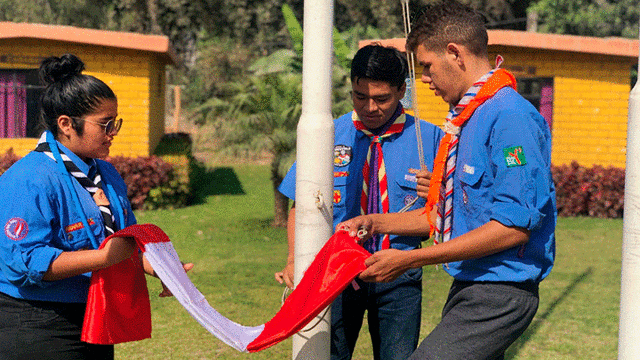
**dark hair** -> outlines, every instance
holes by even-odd
[[[471,8],[454,0],[440,1],[426,5],[407,38],[406,44],[408,51],[414,52],[421,43],[428,51],[444,51],[448,43],[454,43],[465,46],[470,52],[477,56],[487,56],[488,36],[483,15],[475,11]]]
[[[353,59],[351,65],[351,82],[361,79],[367,79],[388,82],[391,86],[395,86],[399,89],[403,86],[408,75],[408,66],[407,61],[403,55],[396,49],[382,46],[378,44],[364,46],[358,50]]]
[[[39,77],[41,82],[45,87],[41,97],[41,109],[40,114],[43,127],[50,130],[56,138],[58,133],[57,119],[62,115],[66,115],[72,118],[72,125],[77,134],[82,135],[85,122],[76,120],[95,111],[103,100],[117,98],[109,86],[102,81],[92,76],[82,74],[84,63],[76,56],[72,54],[65,54],[59,57],[50,57],[43,60],[39,69]]]

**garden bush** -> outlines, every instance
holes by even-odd
[[[9,148],[6,153],[0,156],[0,175],[5,172],[8,168],[20,159],[20,157],[16,155],[13,151],[13,148]]]
[[[582,167],[575,161],[568,165],[552,166],[552,173],[556,188],[557,209],[560,216],[588,216],[602,218],[619,218],[623,217],[625,170],[620,168],[596,165],[590,168]]]
[[[117,170],[123,178],[128,188],[128,197],[134,210],[139,209],[176,208],[186,206],[189,198],[189,192],[188,180],[186,186],[176,172],[173,165],[156,156],[129,158],[131,157],[116,156],[107,159]]]

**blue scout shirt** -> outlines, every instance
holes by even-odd
[[[479,107],[461,130],[454,184],[452,239],[475,229],[492,220],[496,220],[504,225],[524,228],[530,231],[530,239],[526,245],[478,259],[450,263],[445,268],[454,278],[467,281],[510,281],[521,282],[529,280],[538,282],[548,275],[553,264],[555,252],[555,241],[554,232],[557,215],[554,184],[550,173],[551,134],[546,121],[530,103],[510,88],[504,88]]]
[[[366,161],[367,152],[371,139],[362,132],[355,129],[352,119],[352,113],[348,113],[334,120],[335,137],[334,144],[334,184],[333,207],[333,228],[339,223],[360,215],[360,203],[363,181],[362,169]],[[403,132],[391,136],[382,140],[382,146],[388,182],[389,202],[390,212],[397,212],[416,197],[416,180],[414,174],[409,173],[409,169],[419,169],[420,165],[415,127],[415,119],[407,114]],[[439,128],[432,124],[422,121],[420,126],[424,151],[424,159],[426,167],[431,171],[439,143],[443,133]],[[421,237],[390,236],[390,247],[403,250],[414,249],[420,245]],[[291,199],[295,199],[295,188],[296,168],[295,163],[287,174],[279,187],[280,192]],[[425,206],[425,199],[418,199],[410,210]]]
[[[0,237],[0,291],[13,297],[34,300],[77,303],[86,302],[90,280],[90,273],[66,279],[50,282],[41,280],[48,267],[62,252],[94,248],[81,220],[82,215],[77,213],[73,197],[63,175],[54,160],[43,153],[33,151],[10,167],[0,178],[0,223],[3,227]],[[113,166],[105,161],[95,160],[105,184],[113,189],[112,193],[105,189],[111,203],[118,201],[122,212],[114,210],[117,224],[131,225],[137,223],[127,197],[126,185]],[[91,230],[99,243],[105,239],[104,224],[100,211],[90,194],[73,178],[73,185],[80,201]],[[82,172],[88,173],[90,166],[58,142],[59,151],[66,153]]]

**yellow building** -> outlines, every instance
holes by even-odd
[[[533,103],[548,121],[552,130],[552,161],[556,166],[574,161],[586,166],[598,165],[624,167],[626,154],[626,136],[631,69],[638,61],[638,40],[618,38],[603,38],[537,33],[507,30],[489,30],[489,55],[491,62],[500,54],[504,59],[502,67],[513,72],[518,81],[518,92]],[[418,107],[420,117],[435,124],[441,125],[448,109],[447,105],[423,84],[419,81],[422,69],[416,64]],[[405,39],[362,41],[361,46],[373,42],[395,47],[405,52]]]
[[[24,156],[35,147],[39,133],[38,101],[42,88],[38,80],[37,71],[40,61],[49,56],[59,56],[65,53],[74,53],[85,63],[85,74],[92,75],[102,80],[112,88],[118,99],[119,116],[124,120],[120,133],[115,137],[111,150],[111,156],[149,156],[164,133],[165,71],[166,65],[178,63],[167,37],[163,36],[85,29],[76,27],[18,23],[0,22],[0,154],[4,154],[11,147],[18,156]]]

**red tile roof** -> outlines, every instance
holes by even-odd
[[[639,53],[639,41],[636,39],[631,39],[615,37],[600,38],[583,36],[552,34],[530,32],[509,30],[488,30],[489,40],[489,46],[493,45],[497,45],[548,50],[553,50],[573,52],[593,54],[599,54],[637,58]],[[360,47],[373,43],[380,43],[386,46],[391,46],[405,52],[405,38],[394,38],[396,39],[372,40],[364,40],[359,43]]]
[[[123,32],[89,29],[70,26],[37,24],[29,23],[0,22],[0,40],[5,39],[35,39],[61,41],[81,44],[102,46],[143,51],[157,53],[165,62],[177,65],[179,61],[167,37],[160,35],[148,35],[136,33]]]

